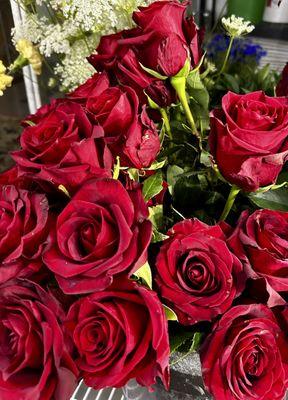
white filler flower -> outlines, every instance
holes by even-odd
[[[221,21],[224,28],[229,36],[233,37],[237,37],[245,35],[252,32],[255,28],[255,26],[251,24],[251,22],[250,21],[246,21],[241,17],[236,17],[234,14],[227,18],[223,17]]]
[[[151,4],[152,0],[36,0],[36,7],[26,9],[27,16],[24,21],[15,27],[12,32],[14,44],[23,39],[31,41],[39,50],[43,57],[47,60],[49,64],[53,63],[54,72],[59,79],[63,90],[68,91],[76,87],[92,75],[94,70],[88,63],[86,59],[96,48],[102,35],[110,34],[133,26],[131,15],[139,6]]]

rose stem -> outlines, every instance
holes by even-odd
[[[230,211],[234,203],[237,196],[241,189],[239,189],[236,185],[232,185],[229,195],[227,200],[223,211],[220,218],[220,221],[225,221],[225,220],[229,214]]]
[[[231,36],[230,39],[229,45],[227,50],[226,53],[221,70],[219,71],[218,76],[219,76],[224,72],[226,68],[227,62],[229,58],[233,43],[234,39],[234,36]]]
[[[196,125],[191,111],[189,105],[187,98],[186,91],[186,78],[184,77],[178,77],[176,76],[171,78],[171,83],[175,90],[181,103],[185,113],[188,121],[192,130],[192,133],[199,138],[199,134],[197,131]]]
[[[171,141],[173,138],[170,123],[167,112],[166,111],[164,108],[160,108],[160,112],[163,119],[164,124],[165,128],[166,131]]]

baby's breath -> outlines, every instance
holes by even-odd
[[[94,51],[102,35],[113,33],[120,30],[132,27],[132,12],[142,5],[148,5],[153,0],[36,0],[38,13],[28,13],[24,21],[16,26],[12,32],[15,45],[19,40],[24,39],[31,41],[45,58],[56,57],[58,61],[54,71],[60,79],[62,85],[65,90],[70,90],[83,82],[93,73],[93,69],[86,60],[86,57]],[[47,6],[51,11],[47,14]]]

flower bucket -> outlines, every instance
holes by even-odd
[[[265,22],[280,23],[288,23],[288,2],[286,1],[282,1],[280,5],[278,0],[268,0],[267,3],[264,13],[263,19]]]
[[[154,392],[150,392],[145,388],[141,386],[134,380],[130,381],[123,390],[125,398],[125,400],[192,400],[210,400],[211,398],[204,388],[200,363],[199,354],[194,353],[184,358],[180,353],[176,353],[171,358],[171,385],[168,393],[160,382],[154,385]],[[182,357],[180,362],[176,363],[174,362]]]

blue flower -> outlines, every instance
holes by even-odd
[[[231,51],[230,59],[230,63],[255,63],[258,65],[262,57],[266,56],[267,52],[263,48],[261,45],[254,43],[251,39],[247,38],[236,38],[233,43]],[[224,34],[216,34],[207,45],[207,55],[212,61],[217,63],[219,59],[227,49],[229,44],[229,37]]]

